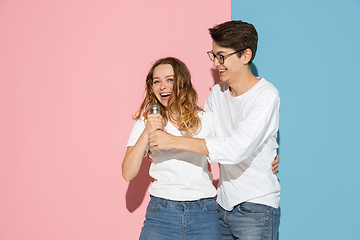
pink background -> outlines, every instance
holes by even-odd
[[[211,47],[211,41],[207,29],[217,23],[231,19],[230,0],[220,2],[212,0],[193,1],[139,0],[134,1],[90,0],[52,1],[38,0],[20,1],[1,0],[0,5],[0,216],[0,240],[119,239],[137,239],[144,219],[145,209],[149,198],[147,190],[151,180],[147,172],[149,164],[145,162],[139,176],[129,183],[121,178],[121,164],[126,148],[126,143],[133,124],[132,116],[137,110],[142,99],[146,74],[153,62],[160,57],[176,56],[185,62],[192,73],[194,85],[199,94],[199,105],[203,106],[210,89],[214,83],[211,63],[205,54]],[[217,166],[213,166],[214,176],[218,177]]]

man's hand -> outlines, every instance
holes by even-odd
[[[277,154],[273,162],[272,163],[272,169],[274,174],[276,175],[278,171],[279,164],[280,162],[279,157]]]
[[[164,150],[175,149],[176,145],[176,136],[170,134],[161,130],[156,130],[149,135],[149,147],[150,145],[153,149],[154,150]]]

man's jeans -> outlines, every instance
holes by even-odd
[[[279,209],[275,208],[265,205],[246,202],[236,206],[232,211],[227,211],[223,209],[219,206],[219,215],[222,237],[223,240],[231,240],[235,239],[246,240],[276,240],[277,236],[279,221]]]

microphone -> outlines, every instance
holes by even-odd
[[[154,103],[150,105],[150,113],[153,114],[160,113],[160,106],[156,103]]]

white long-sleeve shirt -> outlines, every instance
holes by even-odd
[[[271,206],[277,209],[280,198],[280,185],[276,177],[272,172],[272,162],[275,158],[278,145],[276,141],[279,121],[279,113],[280,99],[277,89],[270,83],[264,79],[260,79],[258,83],[248,91],[240,96],[234,97],[231,96],[229,90],[223,82],[214,86],[205,104],[205,110],[213,112],[214,125],[215,129],[215,138],[209,137],[205,139],[209,154],[209,163],[217,162],[220,163],[220,181],[219,181],[217,202],[226,210],[230,210],[235,206],[243,202],[252,202]]]

